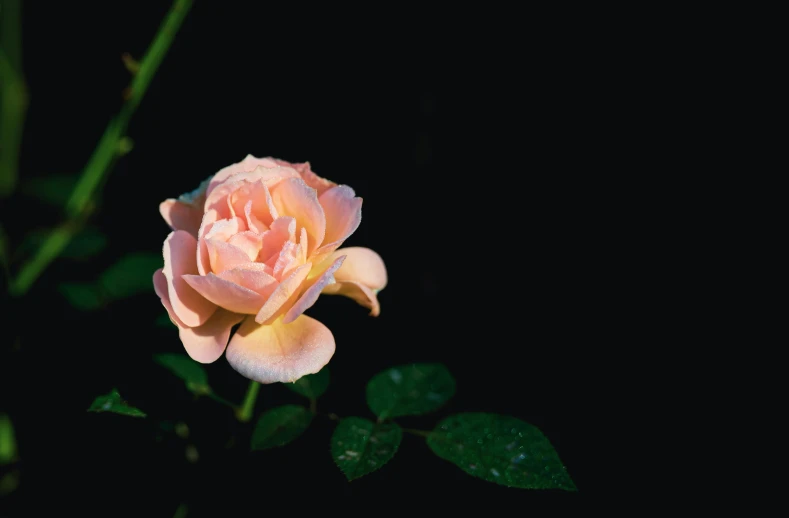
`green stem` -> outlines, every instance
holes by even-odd
[[[403,431],[409,433],[426,438],[430,436],[432,432],[428,431],[421,430],[408,428],[402,428]]]
[[[212,392],[209,392],[207,395],[209,398],[222,404],[228,406],[232,408],[236,408],[235,404],[219,396]]]
[[[247,422],[251,420],[254,411],[254,407],[257,399],[260,387],[260,383],[251,380],[242,406],[238,409],[236,414],[239,421],[243,422]]]
[[[22,73],[21,0],[4,0],[0,9],[0,198],[9,196],[17,184],[19,155],[25,117],[28,102],[27,91]]]
[[[159,29],[153,41],[140,62],[139,69],[125,92],[126,101],[117,115],[111,120],[88,162],[83,170],[66,207],[66,213],[69,218],[79,220],[90,207],[92,197],[118,155],[121,140],[124,136],[131,118],[142,99],[151,81],[192,5],[192,0],[175,0]],[[47,239],[32,258],[22,266],[18,275],[11,286],[11,292],[17,296],[26,293],[43,271],[62,251],[71,239],[72,235],[62,235],[58,238]],[[58,233],[57,228],[52,233]]]

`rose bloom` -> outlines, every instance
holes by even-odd
[[[339,248],[360,224],[362,201],[349,186],[338,185],[313,173],[308,163],[293,164],[272,158],[259,159],[249,155],[242,161],[222,169],[191,193],[161,202],[160,213],[173,230],[165,240],[163,249],[164,267],[153,274],[154,287],[178,332],[188,354],[199,363],[214,363],[227,348],[227,362],[242,375],[262,383],[291,382],[307,374],[318,372],[332,357],[336,344],[330,330],[318,321],[303,314],[323,293],[345,295],[371,309],[371,315],[378,316],[380,309],[376,294],[386,286],[387,275],[382,259],[370,249],[358,247]],[[240,327],[230,340],[231,328],[240,323]]]

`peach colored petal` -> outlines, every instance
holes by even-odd
[[[333,284],[329,284],[322,289],[322,294],[333,295],[342,295],[351,298],[359,304],[370,309],[371,309],[370,316],[378,316],[380,313],[380,305],[375,291],[364,285],[358,282],[346,281],[342,282],[338,281]]]
[[[282,249],[285,242],[292,240],[292,236],[295,236],[296,222],[294,218],[288,217],[282,217],[275,220],[272,224],[270,229],[262,235],[262,243],[260,252],[258,258],[261,262],[269,263],[270,260],[277,257]],[[273,266],[273,261],[270,266]]]
[[[301,178],[287,178],[276,185],[271,192],[273,202],[280,216],[286,215],[296,218],[298,226],[306,228],[309,238],[308,256],[323,242],[326,226],[326,218],[322,207],[318,201],[316,191],[308,186]]]
[[[305,228],[303,226],[300,232],[299,243],[301,254],[301,256],[299,260],[300,264],[305,263],[307,259],[308,241],[308,236]]]
[[[227,199],[234,212],[239,215],[243,214],[246,215],[248,205],[249,213],[266,226],[270,225],[275,218],[276,214],[272,215],[269,202],[270,194],[267,186],[263,180],[258,180],[254,182],[243,182],[238,187]]]
[[[183,275],[184,280],[193,288],[204,297],[215,304],[231,312],[245,314],[257,314],[266,299],[257,292],[220,277],[210,272],[207,276],[195,275]]]
[[[204,236],[207,239],[215,239],[227,242],[233,235],[246,230],[246,225],[244,219],[237,217],[227,219],[223,219],[216,221]]]
[[[206,238],[205,241],[208,253],[211,269],[214,273],[218,274],[235,267],[249,262],[250,260],[245,251],[235,246],[218,239],[212,239]]]
[[[262,236],[253,231],[244,231],[233,236],[228,240],[228,244],[238,247],[246,253],[250,261],[254,261],[257,257],[262,246]]]
[[[326,270],[317,277],[313,283],[302,295],[286,313],[283,320],[283,324],[288,324],[296,319],[306,310],[315,304],[320,295],[323,288],[334,281],[333,273],[342,265],[345,257],[338,257]]]
[[[324,246],[336,243],[340,244],[350,236],[358,227],[361,221],[362,198],[356,197],[353,189],[343,184],[325,191],[320,197],[319,201],[324,210],[326,217],[326,231],[324,239]]]
[[[301,163],[289,163],[283,160],[273,159],[278,164],[291,167],[297,171],[306,184],[316,190],[319,196],[324,192],[337,185],[336,183],[321,177],[314,173],[312,170],[309,162]]]
[[[261,263],[248,263],[225,271],[218,276],[236,284],[242,286],[258,293],[266,300],[280,283],[271,275],[271,270],[265,265]]]
[[[283,278],[284,271],[296,261],[297,256],[301,255],[300,251],[297,244],[287,240],[284,244],[282,249],[273,266],[273,276],[276,278]]]
[[[278,320],[269,325],[260,325],[249,319],[245,320],[231,340],[226,353],[227,360],[234,369],[245,377],[265,384],[279,382],[292,382],[308,374],[316,373],[329,362],[335,351],[334,337],[328,328],[315,319],[302,315],[293,322],[287,325]]]
[[[231,177],[241,173],[254,171],[258,167],[275,167],[280,164],[269,158],[256,158],[249,153],[242,161],[232,164],[221,169],[213,176],[206,191],[206,195],[210,195],[215,188],[226,181]]]
[[[289,309],[290,305],[298,294],[302,283],[309,274],[312,264],[308,262],[295,270],[285,279],[280,283],[268,299],[255,317],[256,322],[261,323],[268,323],[280,314]]]
[[[159,207],[160,213],[169,226],[174,230],[182,230],[186,231],[195,237],[197,237],[203,214],[202,207],[195,208],[194,206],[174,199],[168,199],[161,203]]]
[[[339,282],[349,281],[360,283],[374,290],[382,290],[387,284],[387,272],[383,261],[379,254],[368,248],[362,247],[345,247],[337,250],[331,257],[346,256],[346,260],[334,275],[335,279]]]
[[[197,262],[198,272],[203,275],[207,274],[210,270],[210,261],[204,237],[211,229],[213,225],[217,220],[219,214],[214,210],[210,210],[204,214],[200,228],[198,232]]]
[[[252,210],[253,204],[253,200],[248,200],[244,207],[244,214],[246,218],[249,229],[259,234],[261,234],[266,231],[270,228],[265,224],[256,216]]]
[[[163,269],[160,268],[154,272],[153,277],[154,290],[159,297],[162,303],[165,308],[172,323],[179,327],[187,327],[178,317],[175,313],[169,298],[169,289],[167,280],[163,273]]]
[[[201,363],[212,363],[221,356],[227,345],[229,336],[232,326],[240,322],[245,317],[224,310],[220,308],[201,326],[191,328],[184,325],[174,312],[169,298],[167,281],[161,268],[153,274],[153,281],[155,290],[172,321],[179,329],[179,336],[187,352],[192,359]]]
[[[269,168],[259,167],[253,171],[239,173],[232,176],[225,181],[217,185],[210,193],[205,200],[204,210],[214,209],[218,211],[222,217],[227,217],[229,214],[228,203],[227,198],[240,188],[259,182],[269,187],[272,187],[284,179],[289,178],[301,179],[295,170],[285,167],[278,166],[273,168]]]
[[[244,315],[233,313],[220,308],[201,326],[193,328],[179,328],[179,336],[187,352],[192,359],[201,363],[212,363],[220,357],[226,348],[232,327],[244,319]]]
[[[164,264],[163,272],[168,284],[168,294],[175,313],[184,324],[190,327],[200,326],[213,314],[217,307],[198,293],[183,279],[183,275],[198,273],[196,258],[197,240],[186,231],[180,230],[170,233],[164,242],[163,250]]]

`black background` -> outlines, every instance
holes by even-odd
[[[351,11],[305,21],[306,12],[285,14],[264,3],[219,4],[199,1],[187,18],[129,128],[135,148],[114,167],[92,220],[110,239],[100,257],[82,263],[61,259],[52,265],[23,300],[3,299],[6,336],[2,365],[2,407],[12,416],[19,443],[21,486],[1,504],[5,516],[28,516],[45,507],[94,515],[171,516],[182,502],[193,516],[245,513],[296,512],[306,505],[368,513],[398,504],[415,509],[427,501],[446,509],[480,505],[521,510],[576,507],[594,481],[583,456],[585,435],[595,424],[582,394],[598,381],[587,372],[590,350],[607,339],[595,330],[593,311],[599,311],[597,215],[607,210],[594,202],[599,168],[592,142],[601,138],[596,60],[577,28],[584,13],[524,13],[513,23],[514,12],[414,13]],[[129,251],[159,251],[169,230],[158,214],[158,202],[194,188],[204,177],[248,154],[309,162],[318,174],[353,187],[364,200],[362,225],[345,245],[370,247],[380,253],[387,265],[390,283],[380,295],[382,314],[376,319],[347,298],[325,296],[308,312],[333,330],[338,349],[330,364],[332,383],[319,405],[323,412],[371,417],[363,396],[367,379],[384,368],[410,362],[444,362],[459,384],[455,398],[437,414],[400,420],[405,427],[429,429],[442,417],[461,411],[491,411],[516,416],[541,428],[556,448],[580,492],[516,490],[474,479],[430,452],[422,438],[406,435],[395,459],[379,471],[349,484],[332,462],[328,446],[334,423],[318,419],[304,436],[285,448],[249,454],[250,424],[239,425],[229,409],[207,399],[194,401],[181,382],[150,360],[153,353],[183,351],[175,331],[152,324],[163,310],[154,292],[114,303],[98,313],[81,313],[69,307],[57,290],[58,282],[88,280]],[[164,5],[109,2],[105,5],[31,4],[24,11],[24,60],[31,100],[24,136],[21,170],[23,184],[39,176],[80,172],[111,116],[118,111],[129,76],[119,58],[124,51],[140,58],[168,8]],[[59,213],[19,194],[2,202],[2,222],[14,244],[27,232],[58,222]],[[114,388],[149,416],[146,420],[84,412],[95,396]],[[213,389],[228,399],[240,401],[248,384],[221,359],[207,368]],[[256,411],[301,399],[283,386],[263,386]],[[162,428],[161,423],[187,422],[191,435],[185,440]],[[198,449],[199,461],[188,463],[183,452],[189,443]]]

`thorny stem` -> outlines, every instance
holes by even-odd
[[[67,217],[72,220],[79,221],[90,206],[94,194],[119,154],[120,145],[132,116],[140,103],[149,85],[192,5],[192,0],[175,0],[145,55],[139,64],[139,68],[125,94],[126,101],[117,115],[111,120],[88,162],[83,170],[66,207]],[[73,225],[65,224],[56,228],[38,249],[33,257],[23,265],[10,287],[11,293],[18,296],[25,294],[49,264],[57,258],[73,237],[74,232],[64,232],[63,228],[73,229]]]
[[[243,422],[247,422],[251,420],[254,411],[254,407],[257,399],[260,387],[260,383],[254,381],[250,381],[246,395],[241,407],[237,410],[236,415],[239,421]]]

